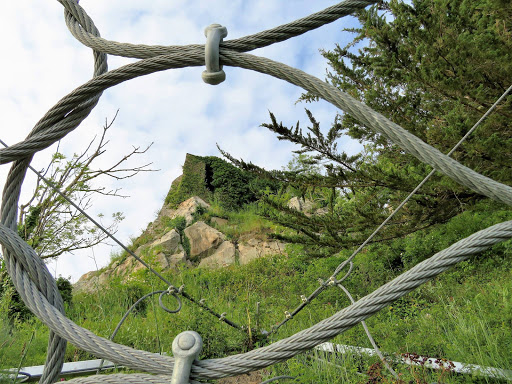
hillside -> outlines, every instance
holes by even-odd
[[[151,352],[169,353],[174,336],[185,330],[194,330],[202,336],[204,343],[201,359],[223,357],[256,348],[286,337],[311,326],[349,305],[350,301],[340,289],[330,287],[276,332],[274,327],[287,318],[292,310],[303,302],[303,296],[312,293],[354,249],[347,247],[337,255],[320,258],[311,257],[300,244],[284,244],[271,234],[291,231],[259,216],[254,194],[241,198],[245,184],[265,185],[236,169],[236,177],[229,176],[230,165],[219,159],[205,161],[199,156],[187,155],[183,174],[173,182],[166,200],[156,218],[130,245],[130,249],[150,264],[177,287],[182,285],[192,300],[182,298],[182,309],[174,315],[161,310],[156,296],[141,302],[129,316],[115,337],[115,342]],[[369,329],[382,351],[390,356],[425,356],[510,370],[512,342],[512,243],[508,241],[471,258],[377,313],[366,322]],[[476,231],[512,217],[510,210],[492,202],[484,201],[452,219],[448,223],[421,230],[405,237],[369,245],[356,259],[351,275],[343,284],[356,301],[438,251]],[[304,383],[469,383],[503,383],[501,379],[453,373],[450,369],[430,370],[419,360],[414,367],[392,363],[402,381],[395,380],[376,357],[350,354],[341,355],[310,351],[251,376],[219,383],[254,383],[280,375],[299,376]],[[114,256],[108,267],[85,274],[74,288],[72,301],[66,305],[66,314],[76,323],[107,339],[131,306],[143,296],[168,287],[124,252]],[[11,323],[4,317],[0,331],[0,368],[42,364],[46,353],[48,330],[37,319]],[[309,217],[321,217],[327,214],[324,207],[288,193],[288,207]],[[333,343],[362,347],[371,347],[363,328],[358,326],[334,338]],[[66,353],[66,361],[77,361],[95,357],[70,344]],[[176,298],[168,297],[163,300],[167,308],[176,309]],[[223,189],[217,178],[231,179],[231,190]],[[219,320],[210,310],[234,323],[239,329]]]
[[[156,218],[130,245],[129,249],[158,271],[178,270],[182,268],[219,268],[231,265],[245,265],[255,259],[271,255],[284,254],[285,243],[268,238],[271,225],[256,217],[246,217],[242,220],[254,222],[245,229],[233,213],[246,204],[256,201],[255,193],[249,188],[249,184],[261,186],[268,184],[218,158],[212,157],[201,157],[187,154],[183,167],[183,174],[173,181],[168,194]],[[132,280],[133,274],[145,267],[126,252],[113,258],[108,266],[98,271],[91,271],[83,275],[74,286],[75,292],[94,292],[114,277],[119,277],[126,281]],[[302,206],[297,204],[296,209],[303,210]],[[212,208],[213,201],[217,205]]]

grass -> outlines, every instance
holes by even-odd
[[[267,235],[278,230],[284,231],[284,229],[258,215],[258,210],[257,203],[249,204],[242,209],[235,211],[230,211],[223,208],[217,203],[212,203],[211,207],[205,212],[198,216],[196,220],[202,220],[212,225],[225,234],[228,240],[238,241],[249,235],[252,237],[258,237],[264,241]],[[217,224],[212,222],[212,217],[217,217],[228,220],[226,224]]]
[[[288,336],[313,325],[349,304],[342,291],[331,287],[268,340],[257,337],[264,330],[268,331],[284,318],[284,311],[290,311],[301,302],[300,295],[312,292],[318,285],[318,278],[327,278],[345,255],[322,259],[305,259],[297,246],[290,246],[286,257],[281,255],[257,260],[245,266],[232,266],[219,270],[189,269],[165,273],[175,286],[185,285],[186,291],[195,298],[202,298],[219,313],[226,312],[228,318],[239,324],[250,326],[251,339],[247,333],[235,330],[185,300],[182,311],[172,316],[158,309],[157,297],[129,317],[116,338],[116,342],[139,349],[170,352],[174,336],[185,330],[195,330],[203,336],[204,346],[201,359],[222,357],[245,351]],[[480,255],[476,255],[394,303],[367,320],[370,330],[383,352],[390,354],[410,353],[505,369],[512,368],[512,244],[509,240]],[[490,217],[475,212],[456,218],[446,225],[390,243],[371,246],[357,257],[353,274],[346,282],[346,286],[357,300],[411,266],[476,229],[507,218],[510,212],[498,211]],[[342,356],[311,351],[263,370],[266,379],[278,375],[298,376],[301,383],[468,383],[496,383],[500,381],[469,375],[457,375],[447,371],[431,371],[423,367],[410,368],[404,365],[393,365],[400,375],[400,382],[389,375],[376,358],[355,356]],[[109,336],[124,313],[137,298],[154,289],[166,289],[155,277],[142,270],[137,272],[133,281],[127,283],[117,279],[111,280],[109,286],[94,295],[76,294],[66,312],[73,321],[103,337]],[[47,330],[36,318],[24,323],[10,324],[2,317],[0,332],[0,368],[17,367],[33,333],[23,365],[43,364],[45,357]],[[360,325],[332,339],[334,343],[371,347]],[[250,211],[229,215],[229,223],[237,222],[241,227],[240,234],[258,227]],[[69,345],[66,354],[67,361],[92,358],[89,354]],[[402,253],[403,268],[389,269],[389,261]],[[168,298],[166,304],[171,309],[176,305],[174,299]],[[218,211],[209,214],[222,217]]]

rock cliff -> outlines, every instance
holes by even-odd
[[[182,268],[220,268],[232,265],[244,265],[257,258],[284,252],[284,243],[268,239],[264,233],[246,233],[240,238],[231,238],[222,231],[233,229],[229,219],[209,214],[210,204],[205,200],[216,192],[208,188],[209,181],[200,179],[208,177],[208,170],[204,164],[199,161],[199,157],[188,155],[184,167],[184,174],[173,182],[168,196],[172,196],[172,199],[167,198],[154,222],[150,223],[145,230],[133,243],[131,250],[158,271],[170,271]],[[127,281],[138,271],[145,267],[124,251],[106,267],[99,271],[92,271],[84,274],[74,286],[75,291],[94,292],[117,276]],[[184,197],[193,192],[199,192],[201,196],[194,195],[179,203],[175,203],[176,196]]]

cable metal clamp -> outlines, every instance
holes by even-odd
[[[227,29],[219,24],[212,24],[205,29],[205,35],[207,39],[205,46],[205,61],[206,71],[203,71],[202,78],[204,82],[213,85],[217,85],[224,81],[226,77],[225,73],[222,69],[222,65],[220,65],[219,54],[219,46],[222,41],[227,35]]]

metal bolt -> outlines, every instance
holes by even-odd
[[[179,347],[183,350],[190,350],[194,345],[196,341],[195,337],[191,334],[189,333],[185,333],[181,335],[178,341],[178,343]]]

